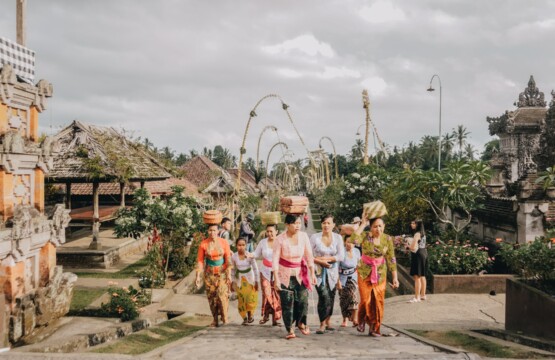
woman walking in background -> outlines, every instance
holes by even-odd
[[[243,326],[254,321],[253,315],[258,302],[258,288],[259,274],[256,261],[252,256],[248,257],[246,253],[247,241],[243,238],[238,238],[236,242],[237,252],[232,255],[231,260],[233,266],[231,274],[234,281],[232,284],[232,291],[236,291],[238,300],[238,310],[243,320]]]
[[[318,304],[317,308],[320,322],[320,328],[315,332],[322,335],[326,330],[331,331],[336,330],[330,326],[330,321],[333,310],[336,291],[339,279],[338,263],[344,259],[344,250],[343,241],[340,235],[331,231],[336,227],[332,215],[324,215],[321,219],[322,232],[314,234],[310,238],[315,264],[315,270],[317,282]]]
[[[213,224],[208,226],[208,237],[201,242],[198,249],[196,278],[195,283],[198,289],[201,287],[201,274],[204,274],[204,281],[205,289],[213,319],[211,326],[215,327],[219,326],[219,317],[221,317],[222,323],[226,324],[228,319],[227,317],[229,302],[229,287],[231,284],[231,266],[230,268],[231,254],[228,242],[218,236],[218,224]]]
[[[296,325],[304,335],[310,335],[310,330],[307,325],[308,301],[308,292],[316,282],[314,271],[314,261],[309,239],[306,233],[300,231],[301,225],[301,220],[300,216],[288,214],[285,219],[286,231],[275,238],[273,249],[273,259],[272,264],[275,277],[274,287],[280,294],[280,298],[284,324],[287,331],[286,339],[292,339],[296,337],[293,325]]]
[[[282,314],[279,294],[274,288],[274,283],[275,275],[272,270],[273,252],[273,246],[277,232],[276,225],[266,225],[266,235],[268,236],[260,241],[254,253],[254,259],[262,259],[262,265],[260,268],[260,281],[262,292],[262,298],[261,311],[262,319],[260,320],[260,324],[265,324],[269,319],[270,315],[272,315],[272,325],[274,326],[279,325],[277,321],[281,319]]]
[[[413,235],[413,239],[409,244],[409,249],[411,252],[411,264],[410,275],[413,276],[414,282],[415,294],[414,298],[408,301],[410,303],[420,302],[422,300],[426,300],[426,288],[427,284],[426,279],[426,275],[428,267],[426,244],[426,238],[423,224],[421,220],[413,220],[410,225],[410,230]]]
[[[399,285],[396,266],[396,260],[394,252],[394,247],[392,238],[384,233],[385,223],[380,217],[370,219],[366,211],[363,215],[362,223],[352,236],[353,240],[357,241],[361,244],[362,250],[361,261],[358,267],[358,281],[360,297],[360,303],[358,317],[358,325],[357,329],[360,333],[365,331],[365,324],[369,325],[369,335],[376,337],[381,336],[380,328],[383,317],[387,276],[387,270],[391,271],[393,279],[392,287],[396,289]],[[370,232],[362,231],[369,222],[370,226]]]
[[[339,286],[340,306],[343,318],[342,327],[347,327],[347,320],[350,320],[354,326],[358,326],[357,312],[359,301],[358,279],[357,266],[361,256],[359,249],[354,247],[354,242],[349,235],[345,235],[345,254],[344,258],[339,264]]]

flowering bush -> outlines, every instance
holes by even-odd
[[[142,307],[150,303],[151,299],[151,295],[144,290],[135,289],[132,285],[127,288],[123,287],[116,287],[117,283],[110,283],[111,286],[107,289],[110,296],[110,302],[105,304],[102,302],[101,309],[109,316],[119,317],[122,321],[135,320],[139,315]]]
[[[151,233],[150,241],[148,274],[144,275],[145,281],[154,283],[156,279],[160,278],[159,273],[163,273],[161,277],[165,279],[169,271],[173,272],[174,276],[184,276],[186,269],[186,261],[184,250],[187,241],[194,233],[204,226],[202,222],[202,216],[196,200],[183,194],[184,188],[179,186],[173,186],[172,194],[164,198],[152,198],[146,189],[138,189],[134,195],[134,205],[131,209],[123,208],[118,213],[115,229],[115,233],[119,238],[128,236],[138,238]]]
[[[488,256],[488,247],[480,246],[476,243],[472,243],[469,241],[462,243],[451,241],[445,243],[438,241],[428,247],[428,258],[430,269],[434,274],[473,274],[485,269],[496,258]]]

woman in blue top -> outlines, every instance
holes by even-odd
[[[316,334],[323,334],[326,330],[331,331],[335,330],[330,325],[330,321],[333,310],[336,290],[339,278],[338,266],[339,262],[343,260],[344,254],[344,249],[342,237],[338,234],[332,231],[335,226],[332,215],[324,215],[321,220],[322,228],[322,232],[312,235],[310,239],[314,259],[317,281],[318,303],[317,307],[320,323],[320,327]]]
[[[344,258],[339,264],[339,282],[338,286],[340,299],[340,306],[343,319],[341,327],[347,327],[347,320],[350,320],[354,326],[358,326],[357,313],[359,300],[358,295],[358,281],[357,266],[361,256],[360,250],[354,246],[354,242],[350,237],[350,235],[345,235],[345,254]]]
[[[419,302],[422,300],[426,300],[426,275],[428,268],[428,263],[427,258],[428,256],[426,248],[426,238],[423,224],[421,220],[413,220],[410,225],[410,229],[413,236],[413,240],[409,245],[409,249],[411,252],[411,265],[410,274],[413,278],[415,282],[415,297],[407,302],[414,303]]]

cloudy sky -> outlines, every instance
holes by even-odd
[[[237,154],[250,110],[265,94],[276,93],[284,99],[309,149],[316,149],[321,136],[332,137],[339,153],[346,154],[356,139],[357,128],[365,121],[360,93],[364,87],[370,92],[372,118],[386,144],[401,146],[438,131],[439,92],[425,92],[434,73],[440,75],[443,87],[443,130],[448,131],[463,123],[471,133],[471,143],[480,149],[489,138],[486,116],[497,116],[510,109],[532,74],[548,100],[555,85],[555,1],[480,0],[424,1],[356,0],[318,1],[265,1],[27,0],[27,46],[37,52],[37,76],[53,82],[55,94],[40,119],[43,132],[55,131],[75,119],[90,123],[113,126],[131,131],[136,136],[147,137],[159,147],[168,146],[180,152],[221,144]],[[254,156],[258,137],[264,127],[272,123],[299,158],[306,154],[278,101],[270,99],[261,104],[247,136],[247,155]],[[0,0],[0,36],[15,40],[15,0]],[[266,132],[261,147],[263,158],[277,138],[275,134]]]

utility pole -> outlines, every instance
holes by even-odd
[[[26,28],[25,24],[26,6],[26,0],[16,0],[16,39],[18,44],[22,46],[26,46]]]

